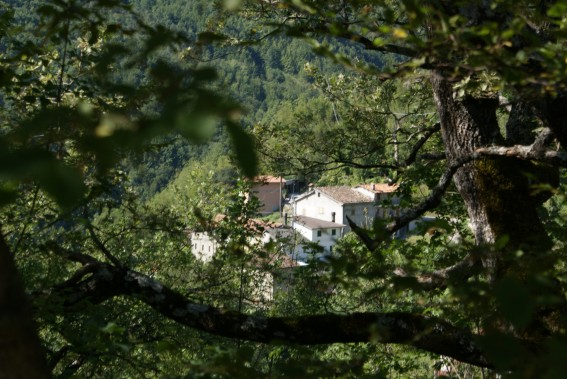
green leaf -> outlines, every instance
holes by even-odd
[[[518,328],[524,328],[531,322],[535,309],[535,300],[524,284],[517,279],[508,277],[503,279],[497,283],[495,291],[496,299],[503,316]]]
[[[547,15],[551,17],[555,17],[560,18],[564,17],[567,12],[567,3],[560,1],[558,1],[552,6],[547,10]]]
[[[219,122],[218,117],[212,114],[199,111],[186,110],[188,111],[179,111],[175,120],[175,128],[185,137],[195,143],[203,143],[210,139],[213,135]]]
[[[237,161],[245,176],[251,178],[255,176],[257,172],[258,164],[256,153],[253,140],[251,136],[243,130],[241,126],[233,122],[227,122],[227,130],[229,134],[236,157]]]
[[[501,370],[509,370],[520,362],[521,362],[529,356],[527,352],[517,339],[505,334],[494,332],[479,338],[479,342],[491,362],[494,362],[495,366]]]
[[[40,185],[47,193],[51,195],[58,204],[63,207],[69,207],[75,204],[86,192],[86,187],[83,182],[82,177],[78,171],[72,168],[58,162],[45,167],[39,167],[35,175]]]
[[[511,238],[507,235],[502,235],[494,244],[494,249],[497,250],[502,250],[508,243],[510,239]]]
[[[109,334],[120,334],[124,332],[125,330],[125,328],[120,326],[114,322],[110,322],[99,330],[103,331],[102,332]]]
[[[0,155],[1,160],[0,165],[0,174],[3,178],[18,182],[31,180],[37,182],[60,206],[65,207],[71,206],[81,198],[86,191],[86,187],[83,182],[82,176],[78,170],[68,166],[54,158],[52,155],[45,151],[34,149],[9,152]],[[4,195],[8,196],[10,191]]]
[[[225,9],[229,11],[235,11],[239,9],[242,5],[242,0],[224,0],[223,3]]]
[[[203,32],[198,35],[198,43],[206,45],[215,42],[217,42],[226,40],[226,36],[221,35],[221,34],[210,32]]]

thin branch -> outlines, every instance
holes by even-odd
[[[510,147],[500,146],[494,146],[479,148],[474,152],[479,156],[493,156],[510,157],[525,160],[530,160],[549,164],[554,166],[566,168],[567,166],[567,153],[563,151],[557,151],[537,148],[537,141],[530,145],[515,145]]]
[[[429,197],[416,207],[405,211],[398,217],[394,218],[394,221],[385,226],[388,233],[393,233],[406,226],[412,221],[423,215],[427,211],[435,208],[439,205],[446,190],[451,183],[453,177],[457,170],[465,164],[475,159],[474,154],[457,160],[447,167],[445,171],[440,178],[437,185],[433,188]]]
[[[463,282],[467,279],[481,272],[482,268],[481,254],[477,252],[472,252],[467,254],[464,259],[453,265],[442,269],[427,273],[421,273],[416,275],[407,273],[403,268],[398,268],[394,270],[395,277],[408,278],[415,278],[417,282],[421,285],[423,290],[444,289],[452,282],[458,281]]]
[[[446,159],[446,153],[444,152],[439,152],[435,153],[428,153],[420,154],[419,157],[420,159],[433,161],[437,161]]]
[[[408,225],[412,221],[423,215],[426,211],[436,208],[441,202],[443,196],[457,170],[465,164],[479,157],[474,154],[469,156],[459,159],[454,162],[448,167],[440,178],[436,187],[435,186],[427,199],[417,206],[404,212],[381,230],[377,231],[381,234],[374,238],[370,237],[367,231],[359,227],[351,220],[347,217],[349,225],[353,231],[363,242],[370,251],[375,251],[383,241],[390,237],[393,233]]]
[[[87,226],[87,228],[91,237],[93,241],[97,247],[105,256],[105,257],[117,267],[121,267],[123,266],[121,262],[107,249],[103,242],[99,239],[94,230],[92,225],[89,223]]]
[[[414,49],[406,46],[391,44],[377,45],[371,40],[357,33],[348,30],[344,30],[337,34],[335,33],[336,37],[347,39],[351,41],[356,42],[362,45],[366,50],[377,51],[387,53],[392,53],[406,57],[413,58],[417,56],[417,51]],[[329,29],[327,25],[320,26],[312,31],[316,32],[333,33]]]
[[[412,150],[406,159],[404,163],[405,166],[408,166],[415,162],[419,151],[423,146],[434,134],[440,130],[440,123],[436,123],[434,126],[426,130],[425,133],[417,142],[413,147]]]
[[[56,101],[57,104],[60,104],[61,102],[63,90],[63,84],[67,61],[67,53],[69,40],[70,18],[67,18],[66,20],[64,36],[64,43],[62,56],[61,61],[61,65],[58,82]]]
[[[35,215],[37,202],[38,202],[39,196],[40,187],[36,185],[34,192],[31,206],[27,216],[26,215],[26,220],[17,240],[12,250],[14,254],[17,254],[21,243],[26,233],[28,228],[31,224],[31,218]]]

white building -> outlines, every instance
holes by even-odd
[[[190,236],[191,246],[191,250],[194,256],[199,260],[205,262],[210,262],[214,255],[218,246],[218,242],[207,232],[192,232]]]
[[[304,241],[318,244],[322,249],[321,255],[327,255],[331,254],[336,243],[342,236],[345,225],[333,222],[305,216],[296,216],[293,220],[293,228],[306,240]],[[309,257],[307,243],[303,243],[297,245],[297,259],[301,261],[306,261]]]
[[[345,225],[344,232],[349,231],[347,216],[358,225],[365,228],[370,228],[375,217],[383,217],[395,216],[399,214],[399,198],[393,194],[398,187],[394,185],[380,184],[371,184],[353,187],[343,186],[316,187],[297,198],[293,205],[295,216],[303,216]]]
[[[260,220],[248,220],[244,227],[251,232],[243,248],[253,250],[255,255],[250,256],[245,272],[252,289],[251,297],[257,306],[272,300],[275,292],[288,287],[293,275],[293,269],[304,264],[297,261],[298,251],[304,242],[302,238],[295,238],[299,234],[289,226],[273,223],[267,223]],[[212,261],[216,253],[226,245],[230,238],[218,233],[226,216],[218,214],[209,226],[211,231],[194,231],[189,234],[192,254],[199,260],[206,263]]]

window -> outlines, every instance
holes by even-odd
[[[320,193],[318,191],[317,196],[320,197]]]
[[[317,230],[317,236],[320,237],[321,237],[322,234],[321,230]]]
[[[336,229],[332,229],[331,233],[334,237],[336,234]]]
[[[332,244],[329,248],[330,253],[332,253],[333,252],[333,248]]]
[[[352,217],[353,216],[354,216],[356,212],[355,213],[355,209],[351,209],[350,213]]]

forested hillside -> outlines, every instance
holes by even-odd
[[[331,111],[329,102],[322,105],[323,94],[313,86],[313,77],[306,73],[304,65],[309,64],[317,68],[321,75],[332,76],[346,71],[343,67],[315,53],[308,43],[280,34],[267,38],[277,27],[258,25],[254,17],[244,18],[222,10],[209,1],[161,1],[157,2],[132,1],[133,9],[150,22],[185,33],[192,39],[197,39],[200,33],[213,32],[226,35],[228,39],[202,49],[195,49],[181,52],[185,59],[196,65],[214,67],[219,77],[215,84],[216,88],[228,94],[243,106],[244,115],[240,122],[247,130],[258,124],[269,124],[282,121],[280,114],[288,118],[301,111],[321,112],[321,106],[328,115]],[[145,164],[134,167],[134,182],[147,198],[163,188],[189,160],[201,158],[204,150],[179,146],[163,150],[158,154],[151,154],[146,157]],[[367,51],[346,41],[333,42],[335,52],[383,66],[382,59],[393,61],[389,56],[385,58],[380,54]],[[215,139],[226,147],[226,140],[217,132]],[[288,174],[297,175],[300,171],[286,170]]]
[[[283,35],[265,38],[274,28],[267,26],[263,27],[252,19],[247,19],[224,12],[211,1],[131,1],[132,9],[151,25],[162,25],[169,29],[183,34],[188,39],[181,51],[163,52],[167,59],[184,61],[188,66],[213,67],[219,77],[213,84],[218,90],[228,94],[243,107],[244,116],[240,122],[247,129],[259,123],[270,123],[282,113],[291,116],[299,104],[303,109],[322,95],[312,85],[313,78],[305,74],[304,64],[314,64],[324,76],[344,72],[344,68],[314,53],[309,44]],[[148,199],[164,188],[187,162],[193,159],[200,159],[208,147],[191,146],[174,136],[156,142],[160,147],[126,163],[133,182],[144,198]],[[41,13],[36,11],[43,3],[38,1],[21,2],[14,1],[15,16],[25,32],[39,22]],[[111,73],[119,80],[142,86],[152,61],[148,61],[142,66],[125,68]],[[336,46],[336,51],[352,57],[358,56],[365,60],[370,60],[381,66],[381,56],[340,41]],[[196,48],[190,44],[199,38],[199,33],[223,33],[231,36],[231,40]],[[226,140],[220,131],[211,131],[210,135],[227,147]],[[110,22],[121,22],[120,18],[109,14]],[[152,112],[151,106],[145,111]]]

